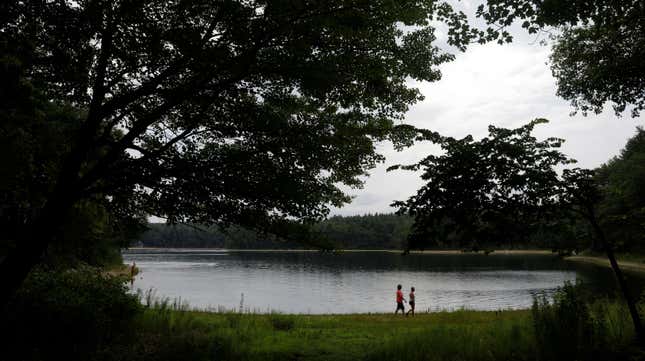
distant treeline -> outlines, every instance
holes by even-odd
[[[183,224],[169,225],[162,223],[151,223],[135,245],[150,247],[203,248],[267,249],[293,249],[312,248],[308,245],[296,242],[291,242],[279,240],[272,236],[263,234],[250,230],[234,226],[224,229]],[[340,216],[334,216],[314,226],[313,231],[321,240],[335,248],[342,249],[403,249],[412,223],[412,218],[407,216],[398,216],[394,214],[369,214],[365,215],[344,217]]]
[[[224,229],[216,226],[208,227],[200,225],[180,224],[150,223],[147,230],[139,237],[139,241],[133,243],[134,246],[172,248],[217,248],[240,249],[298,249],[317,248],[311,244],[278,239],[274,236],[235,226]],[[314,225],[312,231],[320,242],[317,244],[323,244],[335,249],[374,249],[403,250],[407,248],[407,239],[413,223],[411,216],[390,214],[372,214],[352,216],[334,216],[318,224]],[[481,244],[480,248],[501,249],[539,248],[550,249],[559,242],[564,242],[561,238],[569,237],[571,232],[565,232],[561,227],[541,230],[527,242],[517,243],[510,230],[507,238],[492,244]],[[456,234],[450,234],[445,241],[430,244],[428,249],[459,249],[462,243]]]

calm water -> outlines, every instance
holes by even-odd
[[[613,282],[609,271],[600,268],[575,266],[554,256],[534,255],[473,255],[423,254],[403,256],[397,253],[377,252],[349,252],[337,255],[308,252],[238,252],[216,251],[125,251],[124,258],[126,263],[136,262],[141,271],[134,284],[134,289],[154,290],[157,296],[183,300],[193,307],[215,309],[219,307],[238,310],[241,302],[244,309],[259,312],[278,311],[288,313],[348,313],[393,312],[395,308],[394,295],[396,284],[403,284],[406,297],[410,286],[416,287],[417,311],[465,308],[480,310],[530,308],[533,295],[541,293],[551,294],[566,281],[574,281],[578,278],[599,289],[611,290]]]

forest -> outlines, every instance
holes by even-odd
[[[299,249],[316,247],[301,242],[285,241],[273,236],[238,227],[232,227],[221,230],[217,227],[208,228],[191,225],[168,225],[161,223],[147,224],[148,229],[133,244],[134,246],[151,247],[196,248],[204,247],[211,248],[246,249]],[[312,231],[322,243],[331,249],[381,249],[398,250],[402,249],[413,220],[407,216],[398,216],[394,214],[368,214],[357,216],[334,216],[312,226]]]

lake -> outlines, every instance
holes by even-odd
[[[124,262],[131,264],[134,260],[141,271],[135,280],[133,290],[154,290],[156,296],[186,302],[190,307],[213,310],[240,310],[255,312],[275,312],[317,314],[342,313],[394,312],[395,307],[394,296],[397,284],[402,284],[406,299],[411,286],[416,287],[417,311],[452,310],[462,308],[481,310],[514,309],[529,308],[536,294],[551,294],[566,281],[580,280],[599,290],[613,292],[613,279],[610,271],[601,267],[572,264],[552,255],[518,254],[413,254],[404,256],[395,252],[346,252],[335,254],[301,251],[270,251],[156,250],[129,250],[123,252]]]

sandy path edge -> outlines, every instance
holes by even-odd
[[[609,260],[605,258],[592,256],[571,256],[563,258],[567,261],[585,263],[597,265],[599,266],[610,267]],[[619,259],[618,263],[620,268],[626,271],[642,273],[645,273],[645,264],[641,263],[626,261],[620,261]]]

